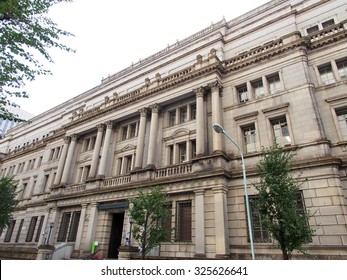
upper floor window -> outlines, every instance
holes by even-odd
[[[192,104],[187,104],[183,106],[168,111],[168,125],[169,127],[189,121],[197,119],[196,118],[196,104],[194,103],[190,103]]]
[[[195,120],[196,118],[196,104],[191,104],[190,107],[190,118],[191,120]]]
[[[169,114],[169,126],[174,126],[176,123],[176,110],[172,110],[174,111],[170,111]]]
[[[311,27],[306,29],[307,34],[310,34],[319,30],[319,29],[318,25],[315,25]]]
[[[244,84],[242,85],[241,85],[237,87],[236,88],[238,94],[239,102],[242,103],[248,101],[248,95],[247,86],[248,85]]]
[[[252,87],[254,92],[254,96],[256,99],[261,97],[265,95],[265,91],[262,80],[261,79],[251,82]]]
[[[336,62],[338,70],[339,75],[342,81],[343,80],[347,80],[347,59],[344,59]]]
[[[280,78],[278,73],[271,75],[266,77],[268,81],[269,86],[269,90],[271,94],[275,93],[280,90],[281,86]]]
[[[135,123],[131,123],[123,126],[121,128],[121,140],[125,140],[133,138],[137,136],[138,123],[136,121]]]
[[[343,140],[347,140],[347,108],[342,109],[338,110],[337,109],[336,113],[339,126],[342,136]]]
[[[253,124],[242,128],[242,132],[244,140],[244,149],[246,153],[248,153],[256,151],[256,134],[255,125]]]
[[[182,163],[186,161],[187,159],[187,148],[186,143],[180,143],[179,145],[178,143],[179,151],[179,163]]]
[[[182,123],[186,122],[188,119],[187,111],[187,107],[183,107],[179,109],[179,122]]]
[[[335,80],[332,69],[331,64],[329,64],[322,66],[318,67],[318,69],[322,83],[326,85],[330,84],[335,83]]]
[[[273,130],[274,136],[276,140],[277,143],[281,146],[290,145],[291,141],[291,139],[289,133],[288,125],[287,121],[285,117],[281,117],[283,118],[276,119],[271,121],[271,123]]]
[[[334,19],[329,19],[329,20],[322,22],[322,28],[326,28],[327,27],[335,24],[335,23]]]

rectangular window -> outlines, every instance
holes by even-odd
[[[136,137],[136,130],[137,126],[136,123],[132,123],[134,124],[130,124],[130,138],[132,138]]]
[[[44,220],[44,216],[41,216],[40,219],[38,228],[36,234],[35,238],[35,242],[38,242],[41,235],[41,233],[43,225]]]
[[[309,34],[314,33],[315,32],[319,30],[319,29],[318,25],[314,25],[316,26],[313,26],[309,28],[306,29],[308,35]]]
[[[345,60],[337,61],[337,63],[338,73],[339,73],[341,80],[347,80],[347,59],[343,59]]]
[[[10,223],[9,227],[7,229],[6,234],[4,240],[4,242],[10,242],[13,232],[16,222],[16,220],[11,220]]]
[[[195,120],[196,118],[196,104],[192,104],[191,106],[190,119],[191,120]]]
[[[64,212],[62,216],[61,222],[58,235],[57,241],[60,242],[65,242],[66,240],[67,234],[71,216],[71,212]]]
[[[283,147],[283,146],[290,145],[291,143],[291,139],[289,134],[288,125],[285,117],[281,117],[283,118],[276,119],[271,121],[271,124],[273,128],[274,137],[279,145]]]
[[[256,137],[255,126],[253,125],[249,125],[251,126],[244,127],[243,126],[242,131],[244,139],[244,144],[246,153],[248,153],[256,151]]]
[[[336,113],[339,126],[342,136],[343,140],[347,140],[347,108],[342,109],[338,110],[337,109]]]
[[[256,195],[252,195],[254,196],[249,196],[249,203],[251,215],[253,238],[254,242],[261,243],[265,243],[270,242],[269,233],[267,229],[262,225],[262,222],[260,214],[254,205],[256,203],[257,197]]]
[[[17,233],[15,240],[16,244],[18,242],[20,237],[24,221],[24,219],[21,219],[19,227]]]
[[[180,123],[183,123],[187,121],[187,116],[188,118],[187,113],[187,107],[183,107],[179,109],[180,119],[179,118]]]
[[[248,85],[245,84],[241,85],[236,88],[237,90],[238,95],[239,99],[240,104],[241,103],[245,103],[244,102],[248,101],[248,95],[247,86]]]
[[[162,220],[162,226],[165,232],[165,240],[166,242],[170,242],[171,241],[172,223],[172,204],[169,204],[164,206],[166,211],[167,211],[167,216],[166,218]]]
[[[195,158],[196,156],[196,140],[192,140],[191,143],[192,141],[192,158]]]
[[[332,68],[330,64],[327,65],[318,67],[318,72],[319,70],[321,80],[323,84],[327,85],[330,84],[335,83],[335,79],[333,73]]]
[[[131,169],[132,169],[131,166],[132,160],[132,156],[130,155],[128,156],[126,156],[124,157],[125,161],[125,167],[124,165],[125,169],[125,173],[130,173]]]
[[[329,19],[331,20],[328,20],[324,22],[322,22],[322,27],[325,28],[331,26],[335,24],[334,19]]]
[[[176,241],[185,242],[191,242],[192,238],[192,202],[190,201],[187,201],[183,202],[178,202],[177,205],[176,227]]]
[[[126,140],[127,139],[128,127],[129,126],[124,126],[122,129],[122,140]]]
[[[168,146],[169,152],[168,150],[169,156],[168,164],[171,165],[174,163],[174,152],[173,145],[169,145],[171,146]]]
[[[67,240],[69,242],[74,242],[76,239],[78,228],[81,212],[74,212],[72,216],[71,224],[69,230],[69,232]]]
[[[26,242],[31,242],[33,238],[35,229],[36,227],[36,225],[38,218],[39,217],[36,216],[32,217],[30,223],[26,238]]]
[[[265,91],[262,80],[260,78],[259,80],[253,81],[251,84],[254,92],[254,96],[256,99],[261,97],[265,95]]]
[[[279,91],[281,87],[280,78],[277,72],[276,74],[272,75],[266,77],[269,85],[269,89],[271,94],[273,94]]]
[[[187,150],[186,143],[180,143],[179,145],[178,143],[179,149],[179,163],[182,163],[186,161],[187,159]]]
[[[172,110],[174,111],[170,111],[169,114],[169,126],[174,126],[176,123],[175,124],[176,120],[176,110]]]

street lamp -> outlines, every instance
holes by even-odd
[[[54,221],[51,221],[50,226],[50,227],[47,239],[47,245],[49,245],[51,233],[54,226]]]
[[[133,220],[132,217],[129,217],[130,228],[129,231],[129,246],[131,246],[132,231]]]
[[[242,170],[243,174],[244,186],[246,205],[247,219],[248,224],[249,236],[250,240],[251,248],[252,259],[255,260],[254,246],[253,241],[253,237],[251,221],[250,211],[248,193],[246,175],[245,164],[242,150],[241,149],[238,144],[234,142],[232,138],[226,133],[222,126],[218,124],[213,124],[213,128],[216,133],[221,133],[225,135],[238,149],[240,152],[242,163]]]

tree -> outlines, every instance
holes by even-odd
[[[257,166],[257,172],[260,177],[260,182],[254,185],[259,192],[253,203],[260,215],[261,223],[268,231],[282,251],[283,259],[291,259],[293,252],[296,251],[305,252],[303,245],[310,242],[314,234],[315,230],[310,228],[308,222],[312,215],[305,209],[298,210],[298,194],[300,194],[300,187],[304,181],[300,177],[294,178],[290,173],[293,154],[288,152],[284,152],[282,148],[276,143],[268,149],[264,149],[262,159]]]
[[[145,190],[140,189],[136,198],[129,200],[132,205],[129,211],[134,223],[133,234],[134,239],[138,242],[141,247],[142,251],[141,250],[142,259],[144,259],[151,249],[157,246],[162,242],[165,241],[169,233],[169,229],[165,229],[163,221],[170,216],[167,206],[167,199],[166,195],[159,186]]]
[[[47,49],[56,48],[70,52],[75,51],[58,41],[61,36],[71,36],[72,34],[61,29],[49,18],[46,15],[51,6],[60,2],[71,2],[71,0],[2,0],[0,3],[0,118],[18,121],[25,121],[7,110],[6,106],[19,107],[11,98],[15,97],[20,98],[29,98],[28,94],[22,90],[27,81],[33,81],[37,75],[47,75],[52,73],[48,70],[46,70],[37,57],[39,55],[49,62],[53,62]]]
[[[8,226],[12,217],[12,213],[18,203],[16,199],[17,192],[16,191],[16,186],[13,181],[13,177],[4,177],[0,179],[0,191],[1,195],[0,204],[0,228],[4,228]]]

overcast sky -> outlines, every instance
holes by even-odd
[[[195,33],[224,18],[229,21],[270,1],[268,0],[246,0],[242,1],[226,0],[215,0],[211,1],[201,0],[177,0],[173,1],[145,0],[75,0],[71,3],[63,3],[55,5],[50,11],[49,16],[63,29],[73,33],[76,37],[62,38],[62,42],[78,51],[74,53],[68,53],[56,50],[50,52],[55,63],[47,65],[54,75],[38,77],[25,88],[30,96],[30,99],[15,99],[22,109],[36,115],[52,108],[98,85],[102,78],[120,71],[134,63],[151,55],[180,40],[184,39]]]

